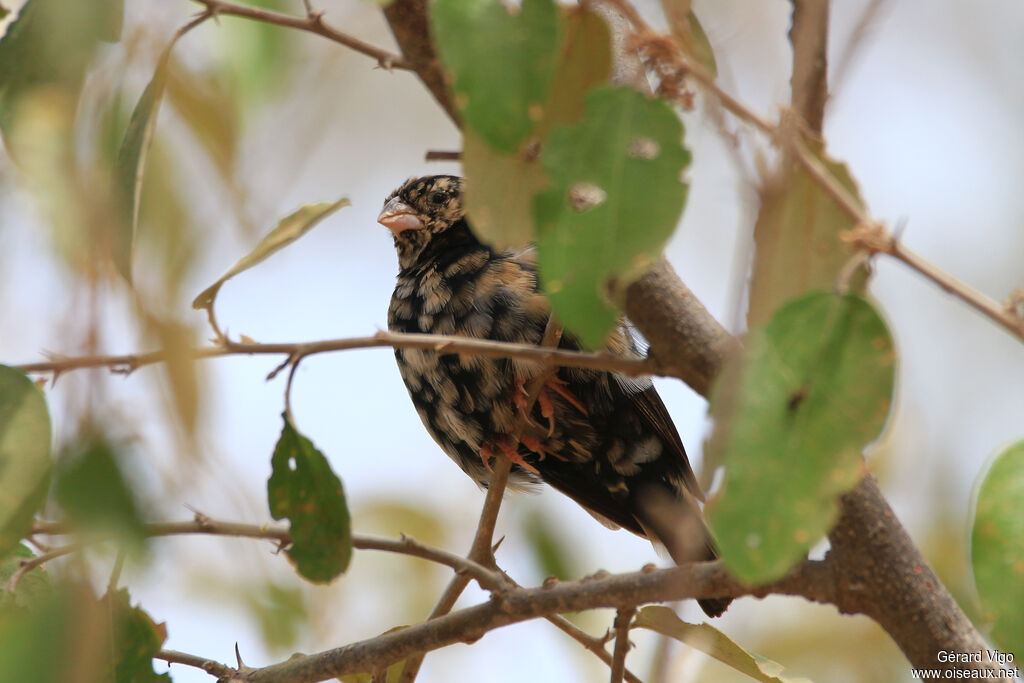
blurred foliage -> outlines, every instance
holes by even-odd
[[[728,362],[717,381],[710,406],[716,427],[707,447],[726,467],[725,477],[718,497],[707,505],[708,516],[726,565],[740,579],[755,584],[780,577],[829,530],[838,511],[838,497],[854,485],[863,473],[862,449],[879,435],[889,413],[895,382],[895,353],[891,336],[882,318],[868,302],[856,296],[816,292],[789,302],[776,313],[769,324],[752,332],[741,357]]]
[[[304,601],[302,591],[297,587],[267,582],[263,584],[249,585],[241,594],[246,603],[249,613],[256,618],[264,643],[275,650],[282,651],[294,647],[309,617],[307,606]]]
[[[121,468],[122,449],[101,435],[93,433],[79,438],[74,448],[63,453],[58,460],[55,473],[54,496],[67,519],[71,520],[78,531],[112,533],[127,549],[142,551],[146,538],[146,534],[135,495]]]
[[[671,34],[686,53],[695,59],[712,76],[717,75],[717,66],[714,54],[708,38],[701,24],[691,9],[691,0],[662,0],[661,5],[667,20]]]
[[[991,463],[977,490],[971,539],[971,557],[975,580],[984,615],[984,620],[992,624],[991,637],[1002,650],[1009,653],[1024,653],[1024,516],[1021,505],[1024,500],[1024,441],[1018,441],[998,454]]]
[[[164,626],[155,624],[142,609],[131,607],[127,591],[120,590],[97,599],[91,589],[81,584],[65,582],[37,594],[26,606],[5,605],[0,610],[0,681],[31,681],[35,683],[141,683],[170,682],[170,676],[153,672],[153,657],[167,638]]]
[[[351,521],[341,482],[331,469],[327,460],[313,445],[311,441],[296,431],[289,416],[285,413],[283,430],[272,457],[273,472],[268,482],[268,496],[271,514],[275,520],[289,518],[292,543],[286,552],[301,576],[315,583],[328,583],[346,570],[352,555]]]
[[[52,467],[51,452],[51,426],[48,408],[41,390],[20,371],[0,365],[0,556],[7,554],[30,530],[35,513],[41,508],[48,489]]]
[[[523,529],[528,545],[543,576],[556,578],[563,581],[572,580],[582,575],[582,571],[577,565],[578,558],[569,553],[570,544],[565,536],[540,509],[535,508],[524,520]]]
[[[839,232],[852,229],[855,223],[808,172],[795,161],[787,160],[764,183],[760,191],[760,207],[754,231],[756,250],[750,286],[750,301],[747,316],[748,328],[767,323],[778,308],[790,299],[813,290],[834,287],[841,269],[853,254],[853,250],[838,238]],[[857,201],[861,201],[856,183],[844,164],[830,160],[821,153],[822,165],[835,176]],[[861,271],[852,291],[862,291],[865,273]]]
[[[0,129],[7,140],[13,111],[21,98],[41,89],[56,89],[64,92],[71,103],[75,103],[100,41],[116,41],[120,37],[123,14],[123,0],[81,0],[71,3],[61,0],[29,0],[0,41]]]
[[[53,584],[50,574],[41,568],[23,574],[12,591],[4,590],[0,593],[0,615],[5,609],[14,608],[25,608],[35,603],[43,596],[53,592]],[[22,561],[30,559],[36,556],[29,547],[22,543],[18,543],[6,556],[0,557],[0,587],[7,588],[10,581],[15,573],[21,566]]]

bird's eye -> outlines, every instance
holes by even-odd
[[[447,194],[442,191],[435,191],[430,195],[430,199],[431,203],[439,205],[444,203],[447,199]]]

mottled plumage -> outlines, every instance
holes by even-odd
[[[600,519],[665,544],[676,563],[716,558],[695,500],[703,497],[677,432],[650,380],[585,369],[562,368],[545,384],[544,399],[533,407],[529,424],[516,451],[523,464],[514,464],[510,484],[521,487],[542,480],[569,496]],[[455,334],[491,340],[540,344],[550,313],[548,302],[538,289],[534,250],[496,252],[475,238],[464,216],[461,179],[450,175],[411,179],[387,199],[379,221],[393,231],[400,268],[388,315],[389,330],[399,332]],[[480,452],[499,453],[503,442],[509,447],[519,416],[516,397],[542,369],[536,363],[412,349],[395,349],[398,366],[417,411],[434,440],[476,481],[485,486],[490,476]],[[630,335],[622,329],[609,341],[609,348],[620,355],[638,355]],[[701,600],[706,613],[715,617],[727,607],[729,599]],[[559,343],[562,348],[579,348],[568,333]],[[543,403],[551,408],[545,417]]]

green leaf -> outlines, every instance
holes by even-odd
[[[1024,441],[1017,441],[997,455],[984,475],[977,490],[971,539],[971,558],[975,582],[985,618],[992,624],[991,638],[1006,652],[1024,653],[1024,517],[1021,513],[1021,503],[1024,499]]]
[[[287,553],[301,575],[315,583],[328,583],[347,569],[352,553],[351,522],[341,481],[334,473],[325,457],[314,446],[310,440],[298,433],[285,413],[283,429],[272,458],[272,474],[268,481],[268,496],[272,517],[277,520],[289,518],[292,544]]]
[[[26,536],[31,528],[34,514],[41,508],[47,493],[52,466],[51,453],[51,424],[46,402],[41,390],[21,371],[0,364],[0,556],[4,556],[18,545],[19,540]]]
[[[67,587],[62,587],[56,592],[43,596],[28,609],[5,606],[0,609],[0,681],[31,681],[35,683],[63,683],[71,679],[72,665],[70,661],[75,628],[75,615],[72,609],[72,601],[77,595]],[[77,672],[76,680],[89,680],[93,677],[86,677]],[[96,600],[90,594],[89,599]]]
[[[40,567],[21,575],[12,595],[5,590],[0,593],[0,610],[11,607],[28,607],[43,599],[53,591],[53,585],[50,575]],[[21,567],[22,561],[36,557],[35,553],[23,543],[19,543],[13,550],[0,560],[0,587],[6,586],[16,571]]]
[[[127,281],[132,282],[131,264],[133,250],[138,228],[143,179],[147,155],[150,147],[160,105],[167,84],[168,64],[174,42],[172,41],[160,57],[154,74],[133,111],[118,153],[114,171],[115,190],[117,194],[119,214],[119,229],[115,231],[112,257],[118,270]]]
[[[333,203],[321,203],[304,206],[281,220],[251,251],[234,265],[220,278],[196,297],[192,304],[194,309],[203,309],[212,307],[221,286],[232,277],[256,265],[297,240],[338,209],[350,205],[348,198],[342,198]]]
[[[160,649],[167,637],[165,624],[156,624],[148,614],[138,607],[131,607],[128,592],[123,589],[112,594],[108,593],[100,601],[100,609],[111,616],[113,627],[113,645],[110,649],[113,659],[110,664],[114,671],[114,682],[119,683],[138,683],[169,682],[172,678],[167,674],[156,674],[153,670],[153,658]]]
[[[515,153],[542,117],[553,70],[558,54],[560,19],[558,8],[552,0],[524,0],[518,11],[511,11],[498,0],[437,0],[431,7],[431,27],[441,60],[453,76],[455,101],[467,126],[497,151]]]
[[[607,294],[614,279],[621,285],[656,261],[679,219],[689,190],[681,175],[690,162],[690,153],[682,146],[683,126],[670,106],[627,89],[598,88],[587,97],[585,117],[579,124],[554,128],[543,146],[542,163],[552,188],[536,198],[535,211],[539,233],[538,248],[541,282],[560,321],[589,347],[598,347],[619,317]]]
[[[765,683],[809,683],[809,679],[783,676],[784,667],[776,662],[746,650],[709,624],[694,625],[680,620],[670,608],[662,606],[648,606],[641,609],[633,623],[633,628],[645,628],[673,638],[705,653],[755,680]]]
[[[727,363],[713,390],[711,413],[716,425],[706,450],[726,466],[720,497],[707,506],[708,517],[727,567],[742,581],[756,584],[780,577],[828,531],[837,513],[837,498],[859,480],[863,470],[862,449],[878,436],[888,416],[893,393],[895,369],[894,343],[884,322],[871,304],[856,296],[817,291],[786,304],[763,329],[754,329],[741,356]]]
[[[284,586],[269,582],[249,586],[243,591],[244,599],[250,613],[258,624],[264,643],[274,649],[291,649],[297,642],[301,629],[310,622],[311,617],[303,600],[303,591],[295,586]]]
[[[76,449],[62,455],[56,469],[55,495],[57,501],[68,517],[76,526],[86,530],[113,531],[134,549],[141,549],[146,539],[146,534],[139,512],[138,505],[119,464],[120,455],[112,444],[98,436],[91,436]]]
[[[536,562],[546,577],[553,577],[565,581],[580,575],[572,560],[572,556],[567,550],[568,544],[557,525],[551,524],[539,510],[535,510],[525,521],[526,539],[534,556]]]
[[[87,586],[79,584],[58,584],[55,590],[42,596],[26,609],[8,607],[0,610],[0,681],[31,681],[35,683],[65,683],[70,680],[88,683],[169,683],[170,676],[153,673],[152,658],[167,637],[164,627],[156,624],[140,609],[130,607],[127,592],[121,591],[98,600]],[[83,643],[89,643],[89,656],[81,656]]]
[[[833,288],[842,267],[853,254],[852,250],[838,238],[840,232],[854,228],[854,221],[841,209],[816,180],[794,162],[790,162],[764,184],[761,193],[761,204],[755,228],[755,253],[750,290],[750,302],[747,319],[750,329],[769,320],[777,309],[792,298],[816,289]],[[859,202],[859,191],[845,165],[822,156],[823,164]]]

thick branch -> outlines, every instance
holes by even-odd
[[[840,519],[829,535],[831,548],[825,562],[837,568],[839,583],[835,604],[843,613],[863,613],[880,624],[915,666],[935,668],[997,668],[991,663],[942,663],[935,656],[941,650],[956,652],[978,652],[987,647],[983,639],[922,557],[886,502],[873,477],[867,475],[855,489],[842,497]]]
[[[231,682],[262,683],[310,683],[352,673],[371,671],[416,654],[460,642],[472,643],[495,628],[549,615],[598,608],[618,608],[632,605],[726,595],[752,595],[760,597],[773,593],[802,595],[823,601],[832,600],[832,577],[822,562],[803,562],[787,577],[776,583],[753,588],[740,585],[716,562],[695,564],[673,569],[645,571],[548,585],[544,587],[495,593],[490,601],[426,622],[318,654],[240,673],[227,680]]]
[[[442,108],[458,127],[460,119],[450,95],[447,80],[433,47],[429,25],[426,0],[395,0],[385,7],[384,13],[397,42],[411,67],[417,74]]]
[[[828,0],[793,0],[792,23],[789,36],[793,49],[793,70],[791,80],[792,95],[791,100],[793,110],[800,115],[810,131],[819,136],[822,132],[825,105],[828,97],[827,78],[827,36],[830,4]]]

